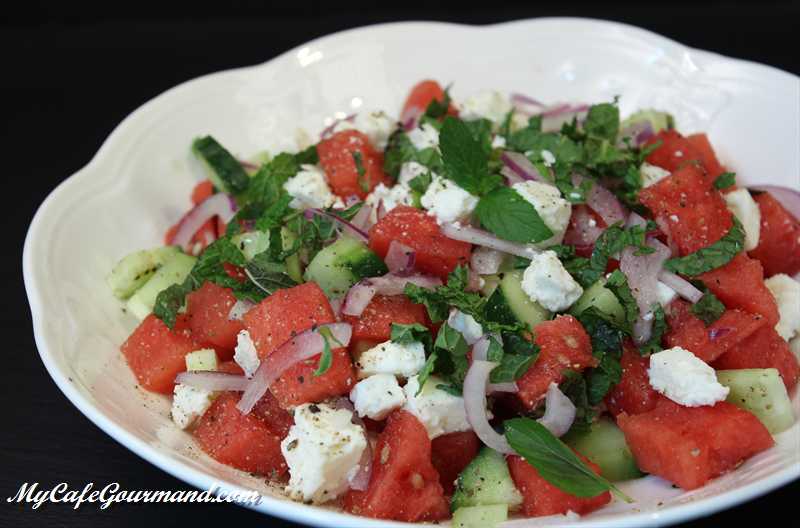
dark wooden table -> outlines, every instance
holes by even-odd
[[[800,74],[799,43],[800,2],[532,2],[511,4],[503,2],[352,2],[227,2],[2,2],[0,60],[2,100],[2,193],[4,230],[2,240],[2,341],[0,421],[0,524],[4,526],[195,526],[244,525],[297,526],[228,504],[119,504],[105,511],[90,503],[75,511],[70,504],[48,504],[36,510],[26,503],[7,503],[23,483],[39,482],[39,489],[50,489],[64,481],[73,489],[118,482],[127,490],[188,490],[192,488],[129,452],[85,418],[58,390],[40,361],[31,331],[31,318],[22,281],[21,256],[25,233],[38,206],[56,185],[85,165],[117,124],[140,105],[178,83],[211,72],[260,63],[306,41],[336,31],[373,23],[406,20],[433,20],[480,24],[543,16],[579,16],[613,20],[640,26],[694,47],[771,65]],[[685,527],[771,525],[794,513],[800,487],[795,483],[707,519],[691,521]],[[785,155],[798,156],[798,149]]]

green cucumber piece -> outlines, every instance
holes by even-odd
[[[303,276],[304,281],[316,281],[329,298],[343,298],[347,291],[355,284],[364,278],[385,275],[389,270],[384,261],[364,244],[349,236],[344,236],[326,248],[322,249],[309,264]]]
[[[528,322],[532,330],[540,323],[550,319],[552,313],[530,298],[522,289],[521,282],[523,271],[517,270],[505,274],[497,287],[484,305],[483,314],[487,320],[502,324],[513,325],[519,322]]]
[[[259,230],[241,233],[237,235],[232,236],[231,242],[242,251],[248,262],[252,260],[255,255],[261,253],[269,248],[269,235]],[[298,254],[296,252],[285,259],[289,276],[296,282],[303,283],[302,273]],[[285,226],[281,226],[281,232],[282,250],[287,250],[292,247],[297,237],[297,235]]]
[[[674,128],[674,119],[670,114],[651,109],[641,111],[625,120],[620,123],[619,128],[620,131],[633,124],[639,121],[645,120],[649,120],[653,127],[655,133],[661,132],[661,130]]]
[[[450,522],[450,527],[488,527],[493,526],[498,523],[507,521],[508,517],[508,507],[504,504],[498,504],[494,505],[483,505],[468,507],[462,507],[455,511]]]
[[[606,417],[602,417],[593,421],[590,434],[567,443],[569,447],[587,458],[598,466],[604,478],[612,482],[616,482],[640,478],[646,475],[638,467],[630,450],[625,441],[625,436],[612,419]]]
[[[515,511],[522,503],[522,498],[511,477],[505,457],[500,453],[484,445],[479,452],[458,477],[451,505],[451,513],[455,512],[460,508],[484,505],[505,505],[508,511]]]
[[[218,358],[215,349],[201,349],[187,354],[185,360],[186,361],[187,371],[218,371]]]
[[[586,309],[590,307],[595,307],[607,314],[612,315],[616,322],[620,323],[624,321],[625,317],[625,313],[623,308],[616,297],[610,290],[606,289],[602,283],[598,281],[587,288],[578,300],[574,302],[568,310],[569,314],[577,317]]]
[[[125,300],[130,297],[149,280],[160,267],[177,253],[182,252],[179,246],[168,246],[139,251],[128,254],[118,263],[105,278],[115,297]]]
[[[786,388],[777,369],[752,369],[720,370],[716,371],[717,380],[723,385],[731,389],[726,401],[754,414],[762,421],[768,430],[773,435],[787,430],[795,424],[796,420]]]
[[[194,140],[192,149],[202,165],[213,185],[222,192],[235,195],[248,189],[250,177],[240,163],[224,148],[210,136]]]
[[[176,283],[181,283],[191,271],[198,258],[182,253],[177,253],[160,268],[155,273],[146,284],[139,289],[127,302],[128,309],[140,320],[144,320],[152,312],[158,293]]]

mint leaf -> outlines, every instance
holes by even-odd
[[[429,103],[424,112],[423,116],[438,119],[444,117],[447,113],[451,100],[449,93],[450,86],[445,88],[444,93],[443,100],[439,101],[435,98]]]
[[[327,327],[320,327],[315,330],[324,338],[324,348],[318,363],[318,367],[312,375],[309,382],[313,385],[313,380],[316,376],[325,374],[332,364],[333,357],[330,342],[331,338],[341,347],[343,347],[342,343],[337,340],[332,334],[330,329]]]
[[[586,268],[582,270],[575,276],[575,280],[585,289],[598,280],[605,272],[609,258],[627,246],[641,247],[643,243],[646,232],[655,229],[655,224],[649,220],[645,229],[635,226],[625,230],[620,222],[608,227],[601,235],[595,243],[593,251]]]
[[[736,217],[732,216],[733,226],[727,235],[706,247],[682,257],[672,258],[666,261],[663,267],[668,270],[689,277],[694,277],[720,267],[730,262],[743,248],[745,237],[742,225]]]
[[[506,439],[513,449],[537,470],[538,474],[549,483],[570,494],[583,498],[594,497],[606,491],[612,491],[628,502],[633,501],[607,480],[596,473],[581,458],[565,445],[546,428],[532,419],[516,418],[504,422]]]
[[[660,346],[663,334],[669,331],[664,310],[656,301],[652,306],[654,310],[654,318],[652,328],[652,335],[649,341],[643,345],[639,347],[639,352],[642,356],[649,352],[656,353],[664,349]]]
[[[483,226],[504,239],[522,243],[532,243],[544,241],[552,237],[553,233],[541,218],[533,205],[528,202],[516,191],[507,187],[497,187],[482,197],[477,206],[475,211]]]
[[[611,142],[615,141],[619,128],[619,110],[614,104],[608,103],[593,105],[589,110],[586,121],[582,125],[588,137],[607,140]]]
[[[483,180],[487,175],[487,157],[481,145],[474,139],[470,130],[464,122],[451,116],[447,116],[440,131],[439,144],[445,169],[458,186],[470,193],[476,195],[481,194]]]
[[[726,309],[725,305],[713,294],[703,281],[696,279],[692,281],[692,285],[704,293],[703,297],[696,303],[692,303],[689,312],[705,323],[705,327],[707,328],[719,319],[724,313]]]
[[[356,167],[358,176],[357,178],[357,182],[363,192],[369,191],[369,186],[361,181],[366,172],[363,165],[362,157],[360,152],[352,152],[351,154],[354,160]]]
[[[736,174],[734,173],[725,172],[716,177],[713,183],[715,188],[719,190],[725,190],[730,188],[735,185],[735,178]]]

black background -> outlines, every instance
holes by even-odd
[[[29,309],[23,287],[21,258],[24,236],[37,207],[57,184],[87,164],[114,127],[138,106],[178,83],[207,73],[260,63],[304,42],[326,34],[368,24],[406,20],[431,20],[481,24],[544,16],[577,16],[613,20],[643,27],[694,47],[771,65],[798,74],[800,69],[800,2],[489,2],[374,2],[2,2],[0,51],[2,100],[1,155],[3,218],[2,259],[2,340],[0,422],[0,524],[7,526],[201,526],[238,525],[297,526],[228,504],[119,504],[106,511],[91,503],[74,512],[71,504],[49,504],[33,511],[28,503],[7,503],[23,483],[39,482],[40,489],[49,489],[64,481],[73,489],[118,482],[124,490],[188,490],[192,488],[137,457],[92,424],[61,394],[41,363],[33,339]],[[797,517],[796,503],[800,488],[798,482],[720,514],[681,525],[685,527],[771,525]],[[799,156],[798,149],[785,155]]]

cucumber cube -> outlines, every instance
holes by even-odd
[[[505,457],[500,453],[488,447],[484,446],[459,476],[451,505],[451,512],[455,512],[461,508],[467,507],[493,505],[501,505],[507,510],[515,511],[522,503],[522,498],[511,477]]]
[[[140,320],[144,320],[152,311],[158,294],[163,290],[176,283],[182,283],[197,262],[198,258],[182,253],[177,253],[160,268],[145,285],[140,288],[128,301],[127,305],[129,310]]]
[[[731,389],[726,401],[755,414],[773,435],[784,431],[792,427],[796,421],[786,389],[778,370],[771,369],[754,369],[720,370],[716,371],[717,380],[723,385]]]
[[[450,526],[455,527],[490,527],[498,523],[507,521],[508,513],[508,506],[505,504],[498,504],[494,505],[483,505],[459,508],[453,515]]]
[[[151,278],[160,267],[177,253],[182,252],[179,246],[168,246],[139,251],[128,254],[117,264],[107,276],[106,280],[114,295],[120,299],[128,299]]]
[[[571,441],[567,441],[567,445],[597,465],[605,478],[611,482],[616,482],[640,478],[646,475],[638,467],[630,450],[625,441],[625,436],[612,419],[605,417],[595,419],[591,427],[591,433],[584,437]]]

